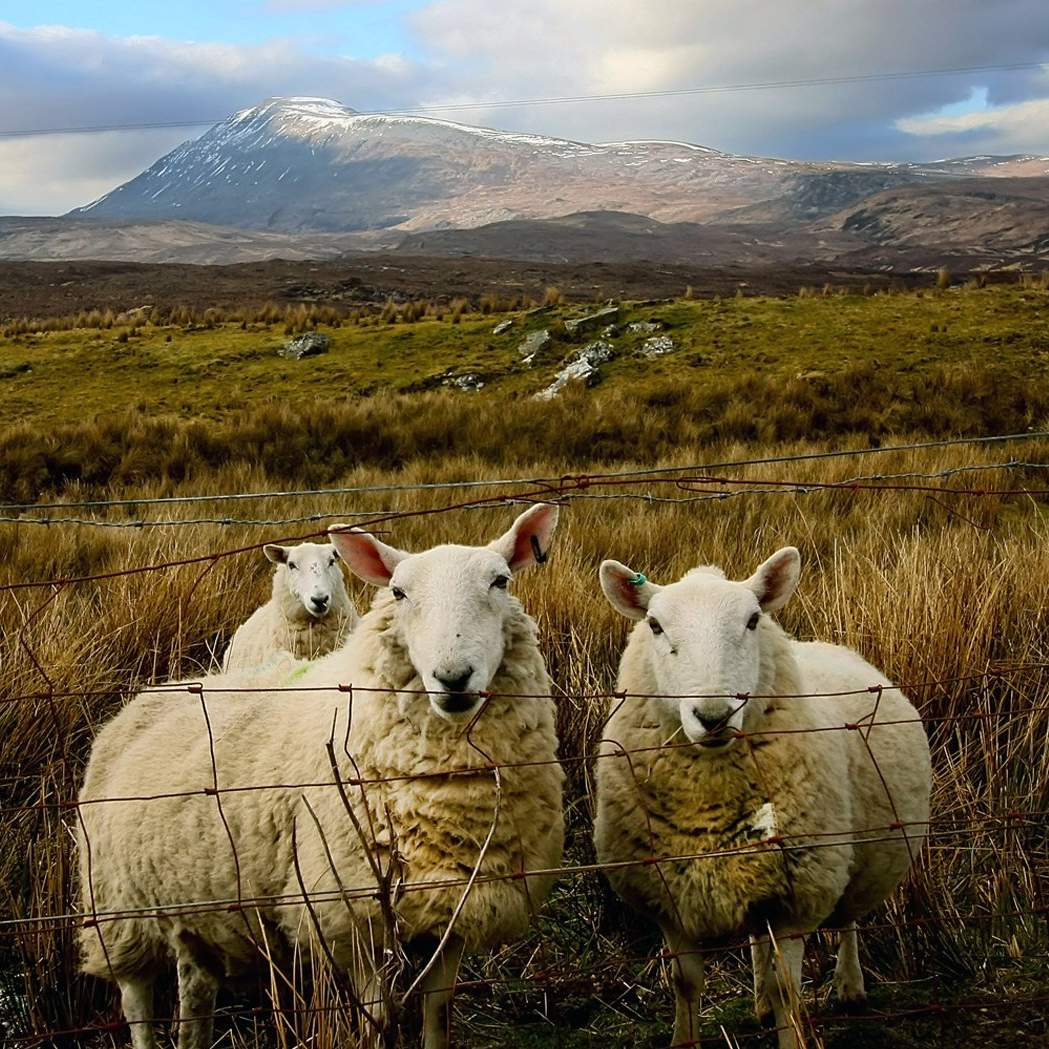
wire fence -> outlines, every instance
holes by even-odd
[[[862,714],[795,728],[754,726],[732,730],[731,748],[750,769],[750,790],[721,836],[706,836],[691,812],[680,826],[661,789],[660,769],[680,758],[695,760],[700,745],[677,734],[646,743],[617,738],[605,728],[624,709],[719,697],[578,687],[586,677],[563,663],[551,689],[485,690],[437,759],[424,761],[418,748],[385,763],[373,752],[387,741],[367,728],[382,703],[426,740],[431,696],[414,684],[363,685],[340,669],[268,668],[264,680],[201,677],[169,684],[71,687],[32,632],[65,590],[185,567],[203,568],[261,548],[261,541],[190,557],[0,583],[0,601],[43,590],[42,602],[5,624],[9,654],[17,649],[43,685],[11,688],[0,699],[0,721],[14,737],[28,719],[51,719],[43,768],[8,762],[0,782],[0,822],[22,854],[2,858],[13,909],[0,917],[0,1045],[103,1045],[128,1029],[179,1018],[170,987],[145,1011],[120,1018],[103,986],[73,975],[79,948],[122,975],[124,939],[161,956],[181,954],[182,966],[254,971],[255,990],[181,1016],[182,1025],[216,1022],[232,1045],[281,1044],[288,1037],[326,1044],[393,1045],[454,988],[457,1022],[475,1046],[506,1044],[506,1024],[536,1021],[559,1046],[566,1032],[590,1031],[594,1042],[635,1030],[667,1040],[669,1004],[696,954],[707,964],[709,1012],[673,1044],[752,1044],[764,1037],[734,1005],[751,997],[745,943],[774,929],[774,957],[810,928],[784,919],[805,864],[830,867],[848,852],[870,862],[902,846],[912,869],[902,888],[861,922],[876,974],[871,1012],[852,1016],[831,1008],[823,980],[832,955],[825,932],[848,938],[850,915],[820,914],[807,968],[810,987],[793,1013],[800,1045],[830,1045],[856,1028],[908,1022],[930,1040],[967,1023],[989,1031],[1004,1014],[1022,1046],[1046,1037],[1045,965],[1036,961],[1049,921],[1049,783],[1043,757],[1049,738],[1049,625],[1039,617],[1022,651],[999,651],[967,672],[872,680],[836,692],[739,693],[735,702],[847,704]],[[1029,528],[1040,529],[1049,487],[1029,483],[1049,467],[1034,457],[860,475],[827,483],[804,476],[748,479],[744,467],[798,463],[805,456],[592,476],[196,497],[234,500],[483,491],[444,507],[297,515],[263,521],[52,518],[71,509],[127,513],[187,500],[107,500],[0,507],[9,524],[132,528],[238,524],[273,528],[342,519],[380,531],[411,517],[550,501],[664,505],[835,492],[988,500],[1030,508]],[[796,742],[807,751],[843,747],[853,754],[850,776],[871,772],[882,793],[876,813],[790,825],[770,758]],[[77,797],[84,760],[104,707],[121,706],[134,694],[145,721],[181,711],[137,778]],[[913,800],[896,780],[897,755],[878,740],[911,723],[881,706],[900,691],[918,698],[935,768],[931,815],[911,814]],[[715,935],[699,935],[692,881],[732,882],[737,870],[774,870],[785,887]],[[637,817],[628,858],[600,856],[593,843],[597,787],[611,766],[626,767]],[[208,873],[161,892],[163,853],[114,861],[117,827],[153,827],[197,852]],[[690,935],[659,944],[612,889],[651,896],[639,908]],[[559,729],[543,751],[522,756],[523,710]],[[974,977],[989,968],[1027,971],[1012,993],[981,992]],[[476,934],[461,969],[454,950],[481,910],[502,934]],[[564,829],[537,821],[534,805],[549,791]],[[452,860],[427,868],[420,842],[439,839]],[[929,973],[955,978],[961,993],[924,985]],[[255,747],[270,756],[266,768],[241,759]],[[910,453],[952,442],[893,448]]]

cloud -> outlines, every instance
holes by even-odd
[[[732,152],[803,159],[922,160],[958,152],[1049,151],[1044,112],[1049,92],[1049,25],[1043,0],[823,0],[615,0],[572,0],[406,0],[382,5],[365,0],[261,0],[259,11],[302,13],[280,23],[297,34],[246,46],[104,33],[60,27],[21,29],[0,22],[0,131],[220,119],[277,94],[330,97],[361,111],[424,108],[453,120],[588,141],[652,138],[688,141]],[[59,213],[86,202],[139,173],[195,130],[158,130],[101,138],[91,135],[0,139],[0,212]],[[987,98],[985,114],[941,114],[974,96]],[[387,52],[366,58],[324,53],[339,47]],[[538,99],[562,100],[533,104],[504,104]],[[978,68],[983,72],[938,72]]]
[[[114,38],[98,32],[54,27],[20,30],[0,22],[0,130],[10,132],[192,121],[215,122],[274,95],[308,95],[332,98],[358,109],[384,109],[413,104],[425,79],[413,65],[399,62],[391,55],[374,62],[308,53],[296,42],[284,39],[253,46],[187,42],[153,37]],[[0,137],[0,213],[57,214],[86,203],[144,170],[178,143],[206,128],[151,132],[137,130],[103,138],[92,135]]]
[[[0,215],[37,215],[60,214],[93,201],[144,169],[189,137],[186,130],[169,129],[130,133],[122,132],[0,139]]]
[[[1023,153],[1049,156],[1049,99],[1040,99],[966,114],[939,115],[933,114],[899,120],[898,127],[902,132],[939,143],[944,156],[960,153],[1005,154]]]
[[[1049,25],[1042,0],[925,0],[912,4],[846,0],[818,4],[799,0],[662,0],[656,11],[648,0],[580,0],[570,5],[554,0],[493,5],[487,0],[435,0],[413,16],[412,26],[445,72],[446,101],[697,90],[692,93],[529,107],[490,107],[482,112],[487,123],[587,139],[598,130],[605,139],[647,137],[683,139],[734,152],[816,159],[915,159],[936,146],[899,129],[898,120],[968,98],[974,87],[986,87],[991,101],[1049,96],[1038,70],[1020,69],[902,78],[897,74],[1041,62],[1049,58]],[[871,79],[847,80],[868,73]]]

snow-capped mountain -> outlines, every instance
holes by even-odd
[[[707,221],[774,200],[795,218],[814,218],[854,204],[877,191],[975,172],[977,165],[962,161],[927,166],[805,163],[733,155],[686,143],[642,142],[591,144],[491,130],[422,116],[364,115],[327,99],[275,98],[238,113],[200,137],[175,149],[140,175],[71,215],[104,219],[182,219],[231,227],[282,232],[392,230],[407,232],[454,227],[470,228],[497,221],[553,217],[580,211],[609,210],[641,214],[664,222]],[[985,158],[984,167],[1003,163],[1003,158]]]

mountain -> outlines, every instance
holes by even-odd
[[[72,215],[92,218],[147,220],[176,218],[242,228],[300,232],[469,227],[503,219],[547,217],[590,209],[636,211],[665,221],[698,220],[774,195],[792,172],[815,170],[813,166],[734,156],[697,146],[671,143],[587,144],[532,135],[511,134],[424,117],[363,115],[325,99],[273,99],[237,114],[196,140],[178,147],[140,175]]]
[[[798,259],[886,267],[927,267],[939,256],[974,259],[974,265],[1027,264],[1045,257],[1049,236],[1049,207],[1045,188],[1049,159],[1026,156],[960,158],[925,164],[816,163],[734,155],[697,145],[668,142],[585,143],[464,125],[428,117],[361,114],[327,99],[275,98],[239,113],[163,157],[131,181],[59,220],[0,219],[0,258],[101,258],[152,261],[230,262],[275,258],[329,258],[348,251],[399,249],[403,253],[556,260],[662,259],[715,266],[733,262],[775,265]]]
[[[999,157],[925,165],[820,164],[733,155],[696,145],[661,142],[591,144],[473,127],[427,117],[364,115],[325,99],[277,98],[243,111],[163,157],[142,174],[71,215],[112,220],[180,219],[238,228],[287,232],[355,232],[380,229],[411,231],[441,228],[469,228],[501,220],[552,217],[576,212],[606,210],[641,214],[665,222],[709,222],[735,212],[739,222],[747,219],[746,209],[781,200],[791,219],[813,219],[840,210],[883,190],[995,170]],[[1010,158],[1013,169],[1023,159]],[[1039,173],[1049,173],[1048,160]]]

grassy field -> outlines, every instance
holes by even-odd
[[[665,358],[640,359],[624,348],[595,390],[573,389],[549,405],[530,399],[577,343],[559,333],[547,362],[524,369],[515,350],[524,330],[570,320],[571,307],[516,318],[512,334],[492,336],[496,316],[336,327],[328,356],[291,363],[275,357],[282,331],[143,329],[122,342],[114,331],[17,335],[0,343],[0,391],[14,410],[0,434],[0,499],[0,565],[0,893],[0,1034],[9,1044],[120,1045],[111,993],[75,975],[69,809],[94,731],[141,685],[200,672],[269,589],[260,543],[315,536],[334,520],[370,522],[401,548],[486,540],[506,527],[521,500],[559,496],[565,506],[549,564],[522,577],[516,591],[537,620],[558,700],[570,833],[565,876],[528,940],[471,962],[457,1003],[461,1043],[472,1047],[655,1046],[669,1040],[671,997],[655,939],[616,904],[589,865],[590,769],[627,625],[601,599],[595,570],[612,556],[667,582],[697,563],[719,563],[738,578],[787,542],[801,548],[805,567],[798,594],[778,617],[794,634],[851,644],[909,691],[925,717],[935,759],[934,832],[917,872],[887,907],[872,915],[861,944],[873,997],[868,1017],[837,1015],[827,992],[832,954],[818,937],[806,967],[814,1047],[1044,1046],[1049,985],[1045,940],[1049,794],[1049,613],[1047,393],[1049,295],[1039,288],[969,288],[920,294],[625,305],[622,321],[659,319],[680,347]],[[720,1045],[764,1044],[749,1017],[749,988],[741,951],[713,956],[706,1035]],[[225,1045],[285,1044],[252,1000],[230,1000]],[[482,370],[488,376],[481,392],[421,389],[450,368]],[[1000,443],[960,439],[1029,433]],[[368,588],[353,581],[352,595],[365,608]]]
[[[570,335],[563,322],[590,308],[559,306],[508,314],[513,324],[497,336],[492,331],[504,315],[474,313],[427,315],[413,322],[358,315],[328,330],[332,349],[325,355],[291,362],[276,355],[288,337],[280,324],[206,322],[155,325],[138,315],[107,327],[0,334],[0,375],[7,418],[53,425],[121,415],[126,410],[214,419],[276,399],[292,403],[434,389],[447,379],[472,373],[486,383],[481,397],[526,397],[548,385],[567,353],[599,335]],[[1036,383],[1049,371],[1049,295],[1037,287],[997,285],[915,293],[801,295],[786,299],[743,297],[621,305],[613,339],[619,356],[602,371],[608,382],[645,391],[667,385],[736,382],[759,374],[778,385],[806,380],[818,390],[821,380],[852,370],[860,383],[868,371],[889,373],[898,400],[920,395],[926,385],[959,370],[982,370]],[[657,323],[675,342],[673,354],[645,358],[636,352],[650,335],[627,330],[632,322]],[[550,329],[552,345],[531,364],[522,363],[518,350],[526,334]]]

